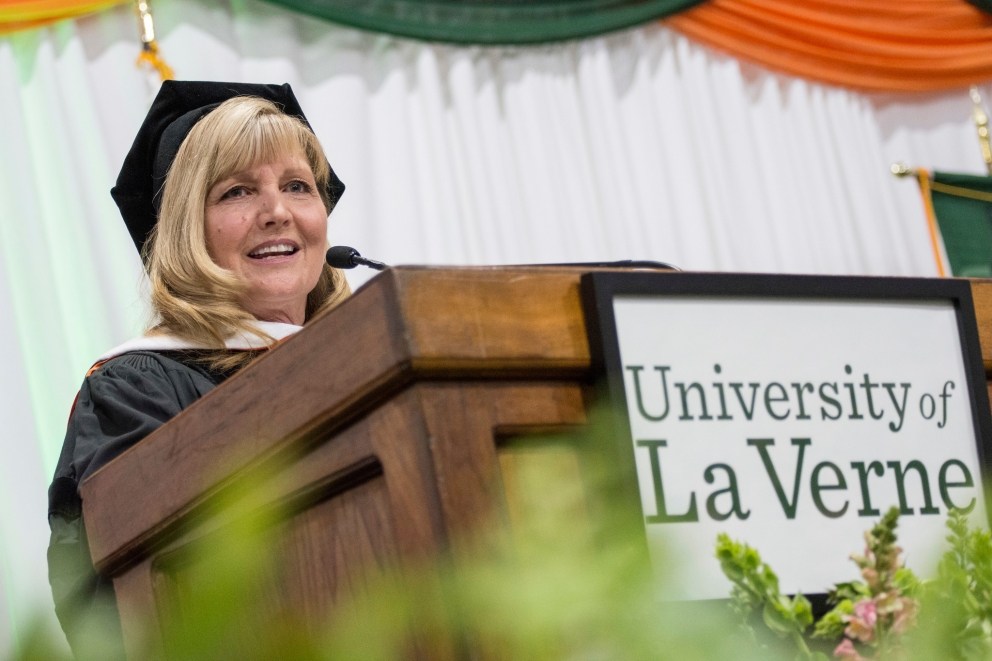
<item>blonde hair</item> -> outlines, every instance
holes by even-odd
[[[232,174],[287,153],[301,152],[310,166],[328,214],[334,206],[326,191],[331,169],[315,134],[300,120],[285,114],[273,103],[262,98],[242,96],[227,100],[195,124],[178,151],[164,183],[158,220],[143,249],[149,276],[152,309],[156,317],[149,330],[153,333],[169,333],[219,351],[207,362],[222,370],[240,366],[252,358],[250,354],[223,352],[225,340],[238,333],[261,336],[268,341],[273,340],[251,325],[255,319],[242,304],[246,286],[233,273],[215,264],[207,252],[205,232],[205,204],[209,191],[219,181]],[[342,272],[325,264],[315,288],[307,295],[306,320],[338,304],[351,293]]]

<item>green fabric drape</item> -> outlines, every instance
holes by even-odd
[[[966,0],[971,4],[976,7],[988,13],[992,13],[992,0]]]
[[[271,3],[302,13],[355,27],[425,40],[489,45],[539,43],[586,37],[643,23],[679,12],[701,3],[706,0],[266,0]]]
[[[935,172],[931,184],[931,198],[936,219],[953,275],[961,277],[992,277],[992,177]]]

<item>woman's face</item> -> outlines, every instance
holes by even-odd
[[[302,324],[305,316],[307,294],[316,286],[325,260],[327,215],[310,167],[301,153],[291,153],[233,174],[216,183],[208,193],[205,208],[205,227],[207,250],[215,263],[233,272],[248,285],[244,306],[258,319]]]

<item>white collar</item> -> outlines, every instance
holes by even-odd
[[[161,351],[195,349],[207,349],[212,348],[199,343],[195,343],[170,335],[148,335],[131,339],[110,350],[98,358],[97,362],[102,362],[128,352],[144,350],[157,350]],[[269,344],[263,337],[250,333],[239,333],[229,338],[225,343],[226,348],[236,350],[246,350],[268,348]],[[278,322],[254,321],[253,325],[277,341],[281,340],[301,330],[302,326]]]

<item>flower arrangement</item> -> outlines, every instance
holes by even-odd
[[[969,528],[965,511],[952,511],[947,522],[950,547],[940,560],[937,577],[923,583],[904,565],[896,534],[899,512],[893,507],[864,536],[864,552],[850,556],[859,570],[861,580],[836,584],[827,596],[832,608],[815,624],[809,601],[801,594],[791,597],[780,594],[776,573],[762,561],[756,550],[723,534],[718,537],[715,553],[724,573],[732,583],[731,607],[742,618],[743,626],[757,643],[769,647],[777,641],[791,641],[798,658],[817,659],[837,658],[852,661],[888,658],[927,658],[926,651],[939,649],[942,657],[970,659],[989,658],[992,653],[992,533]],[[766,631],[774,635],[763,635],[754,627],[759,612]],[[928,627],[920,627],[921,614],[926,614]],[[954,649],[947,649],[950,640]]]

